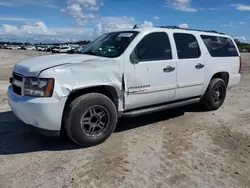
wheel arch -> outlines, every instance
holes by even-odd
[[[72,91],[70,93],[68,96],[68,97],[64,106],[62,118],[61,123],[62,121],[61,130],[62,131],[60,131],[62,135],[65,135],[64,124],[64,118],[66,110],[71,102],[78,97],[85,94],[90,93],[99,93],[104,95],[110,98],[114,103],[116,107],[116,108],[118,112],[119,106],[119,94],[114,86],[108,85],[97,85],[95,86],[91,86],[83,88],[79,88]]]
[[[221,71],[223,72],[218,72],[213,75],[210,81],[210,83],[212,79],[213,80],[215,78],[219,78],[223,80],[226,84],[226,86],[228,86],[229,80],[229,73],[225,71]]]
[[[83,88],[76,89],[71,92],[69,94],[64,107],[64,111],[73,100],[82,95],[89,93],[99,93],[104,95],[110,98],[114,103],[117,109],[118,109],[119,101],[119,95],[116,88],[114,86],[108,85],[98,85],[94,86],[91,86]]]

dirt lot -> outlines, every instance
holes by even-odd
[[[216,112],[202,112],[195,105],[136,118],[126,119],[121,119],[114,134],[104,143],[98,146],[90,148],[79,148],[67,140],[42,135],[28,126],[20,122],[9,110],[5,95],[7,83],[6,82],[13,64],[19,60],[43,54],[35,52],[7,51],[0,51],[1,73],[0,94],[4,95],[0,104],[0,188],[21,187],[44,187],[48,188],[69,187],[102,187],[106,188],[121,187],[141,187],[145,188],[164,187],[188,187],[192,188],[221,187],[250,187],[250,65],[250,54],[242,54],[244,65],[243,77],[240,84],[228,93],[224,106]]]

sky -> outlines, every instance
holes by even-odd
[[[223,32],[241,41],[250,43],[250,0],[0,0],[0,41],[16,41],[25,42],[25,41],[37,43],[54,42],[69,42],[81,40],[92,40],[104,33],[121,29],[131,29],[136,24],[140,27],[165,26],[178,26],[186,28],[212,30]]]

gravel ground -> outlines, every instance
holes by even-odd
[[[0,76],[1,80],[0,85],[0,91],[3,96],[0,105],[0,188],[21,187],[43,187],[47,188],[70,187],[102,187],[106,188],[127,187],[141,187],[145,188],[164,187],[185,187],[190,188],[233,187],[237,188],[250,187],[250,72],[250,54],[242,54],[244,65],[242,81],[237,87],[228,92],[226,101],[222,108],[213,112],[203,112],[195,105],[185,107],[140,117],[120,120],[114,134],[104,143],[98,146],[90,148],[79,148],[68,140],[55,137],[45,136],[32,128],[20,122],[9,110],[5,96],[8,77],[13,64],[18,60],[44,54],[35,52],[17,51],[7,51],[0,51],[0,62],[7,68],[1,69]]]

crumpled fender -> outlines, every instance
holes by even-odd
[[[52,74],[55,79],[55,84],[54,88],[53,97],[58,99],[67,97],[74,91],[91,87],[100,86],[112,86],[116,90],[119,102],[119,109],[121,109],[123,105],[122,106],[123,94],[122,90],[123,72],[123,68],[120,59],[115,59],[107,58],[102,60],[96,61],[85,61],[78,63],[72,64],[68,64],[51,68],[47,70],[42,72],[39,77],[51,77]]]

